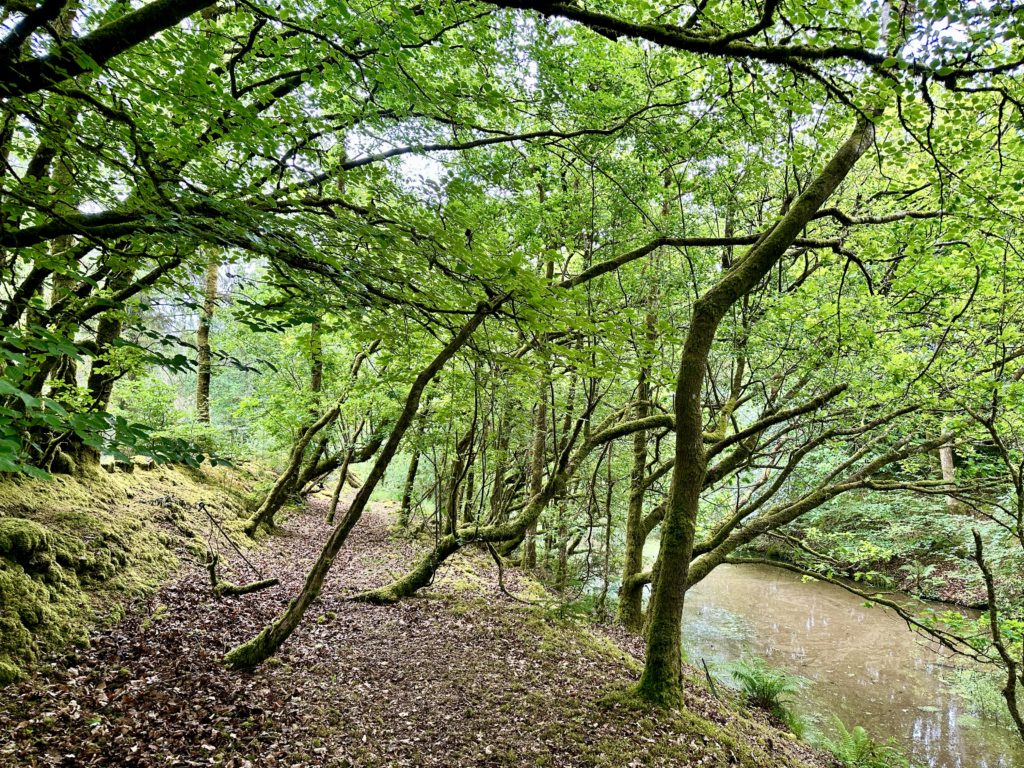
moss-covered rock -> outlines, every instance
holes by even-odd
[[[2,517],[0,521],[0,555],[4,556],[11,560],[22,563],[28,563],[37,553],[49,550],[51,543],[49,531],[43,526],[31,520],[18,517]]]

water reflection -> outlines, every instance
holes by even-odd
[[[802,581],[798,575],[766,566],[722,566],[688,594],[683,632],[689,656],[723,664],[744,656],[755,656],[810,680],[797,710],[808,715],[831,711],[849,726],[862,725],[875,737],[894,737],[917,764],[940,768],[1021,768],[1024,764],[1024,749],[1012,732],[1000,724],[977,716],[969,703],[952,693],[939,674],[965,663],[916,637],[896,614],[879,607],[866,607],[859,598],[833,585]]]

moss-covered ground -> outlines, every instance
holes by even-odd
[[[0,685],[29,675],[39,659],[72,646],[88,643],[88,630],[98,624],[116,622],[133,600],[150,595],[177,569],[183,557],[203,557],[211,523],[199,505],[200,501],[214,518],[234,532],[242,506],[242,494],[252,478],[243,470],[158,467],[152,469],[110,473],[98,470],[76,477],[58,475],[46,480],[8,478],[0,481]]]

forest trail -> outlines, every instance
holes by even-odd
[[[449,766],[821,766],[814,752],[750,716],[718,705],[698,683],[687,683],[688,711],[673,715],[637,710],[616,702],[614,694],[638,677],[637,644],[596,634],[580,622],[513,601],[499,591],[494,565],[484,555],[456,557],[422,596],[385,608],[348,601],[356,591],[380,585],[406,565],[419,545],[390,535],[387,504],[377,504],[355,529],[315,607],[276,659],[252,674],[229,673],[219,661],[226,650],[255,633],[286,604],[329,531],[320,499],[290,516],[281,531],[248,557],[265,576],[280,576],[283,585],[241,598],[214,599],[200,563],[186,564],[178,577],[114,628],[94,633],[91,646],[58,662],[52,674],[9,687],[0,708],[0,763],[7,766]],[[253,577],[236,555],[224,576],[242,582]],[[529,587],[513,572],[505,575],[510,590]]]

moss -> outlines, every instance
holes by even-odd
[[[224,491],[218,484],[233,477],[227,469],[191,472],[165,466],[137,475],[91,472],[72,477],[55,475],[47,479],[7,478],[0,481],[0,660],[22,675],[42,654],[86,641],[89,629],[97,623],[114,623],[124,616],[123,604],[126,600],[150,594],[178,567],[180,554],[190,551],[187,543],[204,539],[211,526],[209,517],[196,506],[201,500],[221,524],[237,517],[240,510],[235,491]],[[9,682],[10,670],[0,670],[0,683]]]
[[[46,573],[39,573],[7,559],[0,557],[0,657],[14,661],[32,662],[41,646],[57,647],[84,640],[86,626],[83,618],[88,606],[73,572],[65,572],[59,565],[49,564]]]
[[[0,657],[0,687],[23,678],[24,674],[20,668],[7,659]]]
[[[222,660],[225,665],[236,670],[245,670],[254,669],[271,656],[268,652],[270,628],[266,627],[257,636],[235,647],[225,654]]]
[[[45,551],[50,548],[50,538],[49,533],[45,527],[31,520],[17,517],[0,518],[0,554],[18,562],[29,562],[36,553]]]

